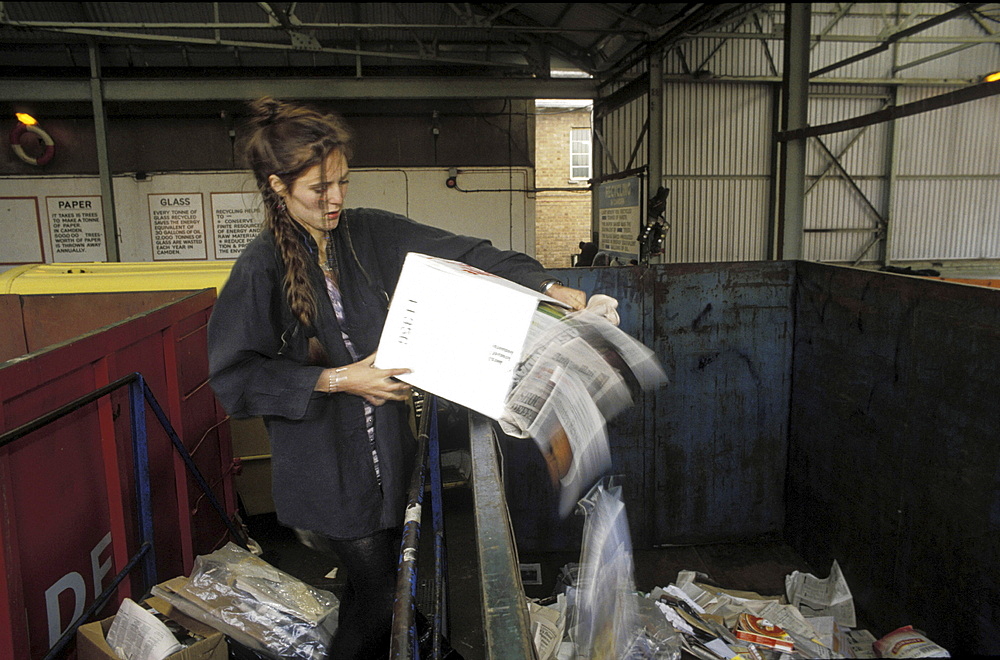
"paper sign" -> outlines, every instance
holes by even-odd
[[[639,178],[633,177],[600,184],[598,192],[599,238],[599,250],[629,257],[638,256],[638,237],[640,229],[640,194],[642,185]]]
[[[46,201],[53,252],[53,262],[98,262],[105,261],[107,257],[104,232],[102,200],[100,196],[76,196],[74,197],[46,197]]]
[[[262,224],[261,214],[255,204],[257,193],[212,193],[211,198],[214,231],[216,259],[235,259],[261,230]]]
[[[206,259],[207,255],[202,194],[198,193],[191,194],[152,194],[148,195],[154,260]]]

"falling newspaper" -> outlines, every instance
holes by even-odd
[[[535,313],[500,421],[503,432],[515,437],[534,438],[544,456],[553,483],[560,491],[560,515],[569,516],[579,499],[611,466],[606,422],[635,403],[642,391],[652,389],[666,382],[666,377],[653,352],[600,315],[591,311],[570,312],[542,303]]]

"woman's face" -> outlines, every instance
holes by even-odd
[[[326,233],[338,226],[347,190],[349,169],[346,158],[340,151],[333,151],[323,164],[318,164],[306,170],[287,188],[276,175],[272,175],[269,180],[272,187],[284,200],[290,216],[303,227],[318,241],[324,237]]]

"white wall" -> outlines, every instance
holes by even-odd
[[[114,192],[121,261],[138,261],[235,258],[223,234],[225,227],[234,227],[240,215],[260,222],[259,200],[252,177],[248,172],[192,172],[153,174],[141,182],[128,175],[114,177]],[[468,168],[458,171],[458,190],[446,187],[447,169],[352,169],[347,207],[376,207],[406,215],[418,221],[459,233],[488,239],[498,247],[534,254],[534,197],[525,192],[533,178],[529,168]],[[0,179],[0,222],[6,238],[0,244],[0,269],[18,263],[104,261],[102,203],[98,177],[12,177]],[[154,247],[154,226],[159,211],[171,215],[167,226],[190,231],[180,238],[182,248],[173,250],[163,242]],[[224,219],[216,220],[224,206],[241,208]],[[53,236],[56,230],[68,231],[69,240]],[[82,212],[81,225],[72,224],[74,212]],[[161,239],[167,234],[159,223],[155,232]],[[79,229],[81,241],[73,242],[75,230]],[[60,210],[59,205],[82,207]],[[93,229],[103,234],[95,238]],[[91,234],[83,241],[83,232]]]

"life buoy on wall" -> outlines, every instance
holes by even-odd
[[[50,162],[54,156],[55,152],[55,147],[54,142],[49,134],[37,125],[29,125],[19,122],[11,132],[9,136],[11,147],[16,155],[23,161],[31,165],[38,166],[43,166]],[[26,132],[30,132],[38,136],[45,145],[45,149],[42,155],[37,158],[33,158],[26,153],[20,143],[21,137]]]

